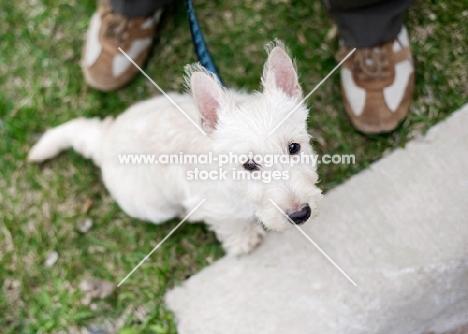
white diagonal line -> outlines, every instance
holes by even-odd
[[[184,112],[171,98],[161,89],[159,85],[154,82],[134,61],[119,47],[118,49],[122,52],[125,57],[136,67],[137,67],[142,74],[163,94],[186,118],[204,135],[208,135]]]
[[[315,246],[327,259],[355,286],[357,286],[357,284],[339,267],[322,249],[296,224],[292,221],[290,217],[277,205],[274,201],[270,199],[270,201],[297,229]]]
[[[191,210],[181,222],[163,239],[158,245],[154,247],[152,251],[144,257],[137,266],[116,286],[118,287],[126,281],[128,277],[130,277],[135,271],[137,269],[158,249],[177,229],[178,228],[188,219],[190,215],[202,205],[206,200],[207,199],[203,199],[195,208]]]
[[[321,80],[317,86],[304,98],[300,101],[296,107],[284,117],[280,123],[272,130],[270,131],[269,135],[271,135],[287,118],[291,116],[291,114],[301,106],[303,102],[309,98],[334,72],[353,54],[356,49],[355,47],[354,49],[350,51],[348,55],[337,65],[335,67],[325,78]]]

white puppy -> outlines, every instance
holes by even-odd
[[[304,105],[297,106],[302,99],[302,92],[293,62],[282,44],[277,42],[267,46],[268,55],[262,78],[263,91],[249,94],[228,90],[222,87],[216,77],[197,65],[187,67],[187,84],[193,95],[173,93],[168,94],[182,112],[164,95],[134,105],[116,119],[106,118],[106,120],[78,118],[48,131],[30,151],[29,161],[39,162],[56,156],[61,150],[71,147],[96,163],[102,170],[103,181],[111,194],[128,215],[155,223],[161,223],[174,217],[184,217],[204,199],[206,200],[189,216],[189,221],[204,221],[216,234],[226,251],[231,254],[247,254],[262,242],[264,230],[284,231],[292,226],[292,222],[300,224],[317,215],[321,192],[315,185],[318,179],[315,165],[304,163],[288,163],[281,159],[263,165],[258,157],[313,154],[306,123],[308,111]],[[158,163],[123,163],[122,157],[148,155],[158,158],[181,154],[201,157],[212,153],[213,161],[206,163],[200,160],[185,164],[180,161],[174,164]],[[222,154],[231,158],[225,161],[221,172],[218,159]],[[199,176],[205,176],[211,171],[211,179],[201,180]],[[239,171],[246,171],[244,177],[235,177]],[[248,161],[234,158],[250,156]],[[296,108],[294,112],[284,120],[287,115]],[[203,175],[196,172],[205,171]],[[187,117],[197,124],[198,128]]]

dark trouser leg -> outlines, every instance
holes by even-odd
[[[110,0],[111,5],[114,11],[119,14],[128,17],[139,17],[148,16],[154,14],[156,10],[171,2],[174,2],[174,0]]]
[[[414,0],[357,0],[353,1],[347,0],[325,0],[325,4],[331,12],[338,27],[340,36],[346,46],[359,48],[372,47],[395,39],[402,27],[407,9]]]

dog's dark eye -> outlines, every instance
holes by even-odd
[[[249,161],[244,164],[243,163],[243,168],[248,171],[252,171],[259,170],[259,168],[258,166],[254,161],[250,160]]]
[[[291,143],[289,146],[289,153],[292,155],[297,154],[299,152],[301,147],[300,144],[296,143]]]

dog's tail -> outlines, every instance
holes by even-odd
[[[113,121],[110,116],[103,120],[96,118],[89,119],[83,118],[77,118],[45,132],[41,139],[31,148],[28,158],[29,162],[41,162],[54,157],[62,151],[71,147],[78,152],[87,158],[91,158],[97,166],[101,166],[101,153],[102,141],[105,130]]]

